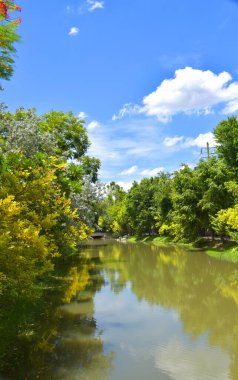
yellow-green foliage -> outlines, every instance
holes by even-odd
[[[57,254],[56,248],[46,236],[40,235],[40,227],[35,226],[31,221],[24,219],[24,207],[18,202],[16,202],[14,196],[8,196],[7,198],[0,200],[0,213],[1,217],[0,236],[0,265],[1,269],[0,284],[1,294],[5,288],[9,288],[13,291],[22,292],[27,292],[33,281],[36,277],[52,269],[51,257]]]
[[[77,211],[71,209],[71,202],[62,191],[57,175],[65,171],[65,164],[57,164],[56,159],[52,158],[46,161],[42,160],[39,165],[29,166],[30,162],[18,155],[16,161],[6,170],[1,174],[0,201],[0,282],[0,293],[4,293],[6,289],[17,294],[30,291],[32,285],[44,274],[52,270],[54,258],[63,253],[71,252],[76,249],[79,241],[86,239],[91,232],[88,226],[81,222]]]
[[[215,226],[222,226],[224,231],[235,240],[238,241],[238,204],[236,204],[233,208],[229,208],[224,210],[219,211],[216,218],[214,222]]]
[[[238,230],[238,204],[233,207],[235,208],[227,208],[229,209],[219,211],[217,215],[218,220],[227,224],[231,229]]]
[[[159,235],[163,236],[164,235],[174,236],[176,235],[176,231],[177,225],[174,223],[163,223],[160,227],[158,233],[159,231]]]

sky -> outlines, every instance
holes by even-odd
[[[97,0],[30,0],[18,0],[22,9],[22,23],[18,29],[23,41],[18,45],[14,76],[2,85],[6,89],[0,93],[1,98],[13,112],[17,107],[36,108],[39,114],[52,110],[73,111],[80,119],[84,119],[91,143],[88,154],[101,159],[100,179],[104,182],[116,181],[126,189],[135,180],[139,181],[143,178],[156,175],[162,171],[171,172],[186,164],[194,167],[201,156],[201,148],[205,148],[207,141],[214,148],[215,143],[212,131],[220,121],[238,113],[238,51],[237,47],[238,25],[238,1],[232,0]]]

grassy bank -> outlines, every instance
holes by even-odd
[[[140,236],[142,237],[136,236],[132,236],[127,240],[132,243],[141,242],[150,242],[156,244],[174,244],[178,245],[185,246],[191,250],[203,251],[210,256],[220,260],[223,260],[233,262],[238,262],[238,248],[237,243],[233,242],[227,242],[223,243],[219,241],[212,241],[208,239],[203,238],[196,242],[192,243],[179,242],[175,242],[172,237],[166,236]]]
[[[127,240],[130,242],[157,242],[168,243],[172,243],[174,239],[168,236],[140,236],[142,237],[136,236],[132,236]]]

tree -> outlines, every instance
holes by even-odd
[[[225,183],[226,188],[230,196],[232,196],[233,202],[234,203],[233,207],[226,208],[225,204],[222,209],[217,212],[216,216],[212,220],[213,227],[216,232],[224,238],[224,237],[228,236],[232,239],[238,242],[238,184],[234,181],[230,181]]]
[[[20,41],[20,37],[16,32],[17,25],[21,22],[20,18],[12,20],[11,21],[9,13],[15,11],[21,12],[21,8],[16,4],[12,1],[6,0],[0,0],[0,78],[7,80],[12,76],[14,69],[14,55],[16,54],[16,50],[14,44]]]
[[[212,157],[207,161],[201,160],[196,168],[196,172],[199,177],[199,181],[201,185],[202,191],[201,200],[200,198],[199,205],[203,211],[207,211],[207,217],[208,221],[210,218],[215,216],[217,212],[223,208],[226,208],[233,205],[234,201],[232,194],[228,190],[226,184],[232,177],[232,174],[230,169],[223,160],[218,160],[214,157]]]
[[[172,190],[172,179],[170,174],[166,173],[162,173],[158,176],[154,178],[154,191],[153,200],[155,207],[156,211],[154,217],[156,221],[156,226],[159,230],[159,234],[169,234],[171,226],[171,213],[173,205],[172,204],[172,200],[171,196]]]
[[[79,159],[79,161],[81,164],[83,168],[85,175],[90,177],[92,182],[95,183],[97,182],[98,178],[98,171],[100,167],[100,160],[93,157],[89,157],[85,155]]]
[[[220,122],[213,132],[215,136],[217,143],[218,143],[217,150],[220,158],[223,158],[228,165],[237,170],[238,166],[238,121],[236,116],[232,116],[227,119]]]
[[[87,218],[84,218],[82,205],[74,203],[75,197],[81,193],[85,182],[85,171],[80,161],[86,152],[89,143],[85,129],[82,124],[72,113],[64,114],[60,112],[53,112],[39,117],[34,110],[19,109],[14,113],[8,112],[3,106],[0,112],[0,142],[1,146],[0,163],[0,268],[0,285],[2,293],[11,291],[11,294],[27,291],[48,272],[52,271],[56,257],[70,255],[78,250],[80,242],[88,238],[93,231],[87,224]],[[95,177],[97,175],[96,164],[93,168]],[[91,161],[87,161],[89,171]],[[81,197],[78,202],[84,202]]]
[[[93,183],[90,176],[84,176],[82,186],[80,192],[75,192],[71,195],[72,203],[73,207],[78,210],[79,214],[84,222],[85,223],[92,228],[96,229],[96,230],[100,228],[99,223],[99,218],[104,214],[105,204],[106,185],[99,182]]]
[[[218,229],[222,226],[223,230],[227,235],[238,243],[238,204],[236,204],[233,208],[229,208],[224,210],[220,210],[217,214],[217,216],[214,220],[215,227],[219,228]]]
[[[126,212],[128,219],[129,226],[132,232],[139,235],[147,233],[151,233],[155,228],[155,221],[154,217],[156,213],[156,208],[153,197],[154,195],[154,186],[156,183],[156,178],[151,178],[144,178],[140,183],[134,182],[126,198]]]
[[[29,109],[25,110],[22,108],[17,109],[14,113],[9,112],[6,107],[2,106],[2,110],[0,110],[0,146],[3,153],[12,152],[18,153],[20,152],[29,158],[33,158],[35,154],[41,152],[48,156],[55,156],[57,153],[57,143],[54,134],[41,128],[42,117],[38,116],[35,109]]]
[[[199,202],[202,196],[201,185],[197,172],[192,170],[186,164],[180,171],[176,171],[174,174],[172,189],[172,198],[173,206],[172,219],[175,226],[175,234],[177,239],[181,239],[194,240],[200,235],[202,227],[204,226],[204,219],[206,214],[198,205]]]
[[[65,173],[59,171],[58,177],[65,192],[69,195],[71,191],[80,192],[82,188],[83,175],[90,175],[94,183],[97,179],[97,172],[100,166],[100,161],[94,158],[91,158],[85,155],[89,146],[89,142],[86,129],[84,127],[82,122],[71,112],[66,113],[53,111],[40,116],[36,114],[36,110],[19,108],[13,113],[9,112],[3,105],[0,111],[0,150],[4,153],[23,153],[25,157],[32,158],[40,152],[47,157],[57,157],[59,161],[67,162]]]
[[[65,169],[61,164],[60,168],[55,159],[47,160],[35,157],[33,161],[19,154],[11,153],[6,157],[1,156],[0,177],[0,213],[1,217],[0,234],[0,245],[1,249],[0,262],[1,271],[5,278],[4,283],[7,288],[16,293],[29,291],[37,278],[53,268],[53,258],[65,252],[70,252],[76,248],[77,241],[76,236],[80,236],[82,225],[78,226],[79,219],[76,213],[70,208],[70,200],[65,197],[57,180],[56,171]]]
[[[86,130],[83,125],[83,122],[71,112],[66,113],[62,112],[54,111],[49,112],[51,113],[44,114],[41,118],[40,129],[47,133],[52,134],[57,145],[57,149],[56,154],[67,159],[74,159],[78,160],[85,154],[90,144],[89,141]]]
[[[126,192],[117,184],[114,182],[112,182],[106,187],[105,192],[106,196],[104,198],[104,202],[102,199],[101,208],[101,212],[98,221],[99,227],[103,230],[111,232],[116,236],[118,236],[124,233],[128,232],[127,225],[127,217],[125,205]]]

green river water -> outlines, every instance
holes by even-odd
[[[82,251],[85,259],[95,264],[91,272],[90,285],[70,302],[60,305],[55,292],[49,292],[42,315],[37,315],[38,333],[42,341],[37,346],[37,339],[31,339],[31,330],[29,326],[29,339],[13,338],[1,360],[5,362],[0,379],[11,380],[156,380],[238,380],[238,265],[213,259],[200,252],[190,252],[180,247],[148,244],[133,244],[105,241],[97,241],[89,244]],[[12,322],[9,316],[8,330]]]

